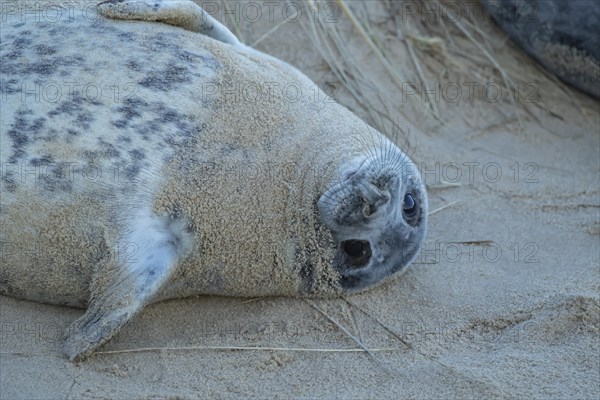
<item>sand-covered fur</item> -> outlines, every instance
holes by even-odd
[[[2,190],[2,243],[6,243],[0,285],[2,294],[62,305],[87,306],[86,314],[75,323],[67,337],[66,352],[71,358],[84,356],[106,341],[146,305],[160,299],[199,294],[241,296],[272,295],[332,297],[369,288],[402,271],[414,257],[425,234],[427,210],[426,195],[415,166],[395,145],[326,95],[295,68],[240,44],[231,33],[215,21],[202,22],[206,15],[196,4],[185,2],[118,2],[100,3],[98,11],[116,19],[77,13],[69,23],[16,23],[3,30],[3,95],[11,97],[2,118],[2,161],[5,167]],[[166,14],[169,25],[136,20],[161,21]]]

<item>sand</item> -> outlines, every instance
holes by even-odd
[[[229,298],[204,296],[153,304],[89,360],[78,364],[69,363],[62,353],[60,339],[64,330],[83,311],[0,297],[0,398],[4,399],[311,398],[323,399],[352,398],[563,398],[596,399],[600,396],[600,127],[599,102],[562,84],[537,66],[480,13],[466,22],[487,33],[482,43],[511,78],[534,97],[493,101],[477,92],[474,101],[451,102],[446,95],[430,103],[404,96],[372,48],[340,13],[336,29],[343,33],[352,59],[337,56],[339,71],[358,65],[363,76],[355,77],[358,99],[326,62],[310,37],[311,24],[281,22],[280,12],[271,23],[266,14],[259,22],[225,20],[249,44],[273,29],[256,47],[292,63],[320,84],[331,82],[336,99],[369,121],[386,104],[389,116],[403,128],[402,144],[425,173],[431,209],[428,238],[420,257],[403,276],[376,289],[346,299],[309,301],[285,298]],[[420,73],[413,63],[408,46],[398,44],[403,34],[422,27],[414,23],[395,19],[374,4],[350,4],[359,18],[366,9],[380,46],[409,83],[423,77],[448,89],[450,83],[475,81],[500,86],[505,83],[479,47],[466,39],[446,19],[438,21],[449,33],[430,36],[443,38],[449,57],[426,46],[440,42],[408,39],[422,64]],[[212,14],[224,21],[222,8]],[[426,109],[434,109],[440,118],[436,118]],[[360,104],[372,104],[370,111]]]

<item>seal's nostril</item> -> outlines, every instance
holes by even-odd
[[[359,188],[362,195],[368,202],[372,203],[376,203],[380,201],[385,197],[384,195],[376,186],[369,182],[361,185]]]
[[[383,191],[373,184],[369,182],[359,185],[360,194],[363,200],[364,205],[363,208],[363,214],[365,217],[369,217],[377,211],[381,206],[385,204],[389,201],[390,197],[388,192],[384,190]]]
[[[372,208],[369,203],[366,199],[363,199],[364,206],[363,207],[363,216],[367,218],[372,214]]]

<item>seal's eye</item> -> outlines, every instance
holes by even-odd
[[[349,240],[342,242],[342,248],[347,257],[348,263],[353,266],[362,266],[366,264],[369,260],[372,254],[371,249],[370,243],[368,241],[358,240]]]
[[[403,212],[406,220],[412,225],[414,221],[413,221],[418,215],[418,201],[416,197],[411,193],[407,193],[404,197],[403,206]]]

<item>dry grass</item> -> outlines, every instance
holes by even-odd
[[[164,351],[276,351],[299,352],[314,352],[339,353],[374,352],[390,352],[404,349],[398,348],[374,348],[366,350],[361,348],[301,348],[285,347],[243,346],[182,346],[180,347],[155,347],[137,348],[117,350],[98,351],[93,354],[95,355],[132,353]],[[14,353],[5,353],[8,354],[16,354]]]
[[[506,39],[476,4],[468,1],[469,7],[461,6],[460,17],[453,17],[450,11],[459,3],[439,0],[367,2],[336,0],[340,13],[339,23],[328,23],[318,18],[310,18],[303,21],[305,30],[335,77],[344,87],[359,107],[355,110],[369,123],[387,134],[402,128],[392,116],[396,115],[425,132],[434,131],[466,125],[478,130],[489,124],[503,124],[512,130],[522,130],[527,119],[540,123],[539,115],[550,113],[545,107],[545,102],[534,99],[532,94],[548,96],[568,96],[574,101],[573,93],[554,77],[546,73]],[[444,98],[444,88],[454,88],[457,84],[463,89],[461,101],[455,103]],[[469,118],[468,109],[488,109],[486,121],[474,121]],[[503,64],[495,54],[509,51],[515,62]],[[471,81],[480,84],[473,96],[465,94]],[[311,0],[296,3],[308,10],[318,6]],[[499,102],[489,100],[497,87],[503,94]],[[438,87],[441,98],[427,91]],[[407,5],[419,8],[415,13],[408,12]],[[483,88],[486,84],[490,88],[489,99]],[[432,14],[425,14],[424,9],[438,10]]]
[[[313,47],[304,50],[318,52],[327,70],[327,79],[344,90],[335,97],[377,129],[390,136],[402,131],[400,138],[407,140],[411,130],[429,134],[467,132],[485,132],[491,125],[521,132],[529,120],[543,126],[547,117],[561,114],[548,108],[550,98],[568,98],[569,107],[577,108],[584,117],[586,112],[571,89],[536,64],[501,33],[476,2],[457,0],[392,0],[370,1],[340,0],[325,3],[314,0],[285,0],[279,7],[293,3],[291,10],[299,10],[301,15],[298,20]],[[291,27],[298,12],[291,12],[287,20],[280,18],[273,21],[248,22],[228,14],[216,15],[245,43],[256,46],[277,42],[278,34]],[[244,0],[220,0],[221,7],[232,10],[243,8]],[[331,14],[323,11],[324,4],[335,5],[335,19],[332,24]],[[499,102],[491,99],[497,90],[501,91]],[[452,100],[458,87],[462,91],[458,100]]]

